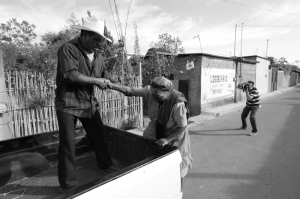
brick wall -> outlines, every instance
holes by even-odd
[[[175,66],[177,70],[177,71],[181,71],[184,73],[176,73],[175,78],[175,79],[180,80],[189,80],[188,91],[188,99],[189,106],[191,113],[192,117],[194,115],[199,115],[201,111],[201,107],[200,106],[201,102],[200,96],[201,98],[201,56],[199,55],[193,55],[194,59],[195,57],[194,64],[194,68],[186,71],[186,67],[187,61],[190,55],[187,54],[186,56],[181,56],[176,58]]]
[[[243,63],[238,63],[238,67],[237,84],[239,84],[248,81],[253,81],[256,85],[256,68],[255,64]],[[242,90],[238,89],[237,92],[237,99],[238,101],[242,101],[246,100],[246,98],[245,94]]]

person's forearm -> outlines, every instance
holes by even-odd
[[[250,91],[246,90],[246,98],[249,100],[251,100],[251,95],[250,97],[249,92]]]
[[[103,80],[104,83],[105,78],[100,78],[90,77],[82,74],[77,71],[71,71],[73,72],[69,73],[68,78],[67,77],[68,81],[69,82],[73,84],[88,85],[88,84],[97,85],[97,83],[100,81],[98,80]]]
[[[168,142],[169,143],[183,133],[184,133],[184,132],[187,127],[187,126],[185,127],[176,127],[172,132],[167,138],[165,138]]]
[[[119,91],[123,93],[125,93],[131,95],[132,95],[132,92],[131,87],[127,86],[125,86],[118,84],[111,83],[111,89]]]

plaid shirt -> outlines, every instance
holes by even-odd
[[[55,91],[56,96],[55,99],[55,105],[56,111],[61,111],[66,112],[79,117],[90,118],[92,117],[92,114],[98,104],[97,100],[94,95],[94,85],[76,83],[77,78],[80,74],[91,77],[95,77],[100,78],[102,74],[105,70],[105,64],[103,58],[98,51],[94,53],[94,59],[92,63],[91,63],[82,47],[81,47],[79,38],[76,38],[65,43],[59,48],[58,53],[58,60],[56,82],[57,87]]]

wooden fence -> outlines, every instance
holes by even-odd
[[[6,71],[5,74],[6,86],[9,98],[8,107],[8,111],[11,120],[9,124],[10,129],[13,138],[19,137],[57,130],[58,130],[58,126],[54,104],[55,90],[55,83],[45,77],[42,73],[23,71]],[[140,127],[142,124],[142,101],[140,97],[127,97],[118,91],[108,90],[101,90],[96,87],[95,93],[100,105],[100,111],[104,124],[106,124],[120,129],[126,120],[138,118]],[[140,84],[138,78],[134,77],[134,86],[138,87]],[[33,104],[37,104],[43,102],[38,108],[31,105]]]

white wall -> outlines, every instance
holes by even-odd
[[[255,86],[258,90],[260,94],[263,94],[268,92],[269,76],[269,67],[270,61],[268,60],[263,59],[259,57],[258,56],[255,60],[261,62],[256,64],[256,82]]]

